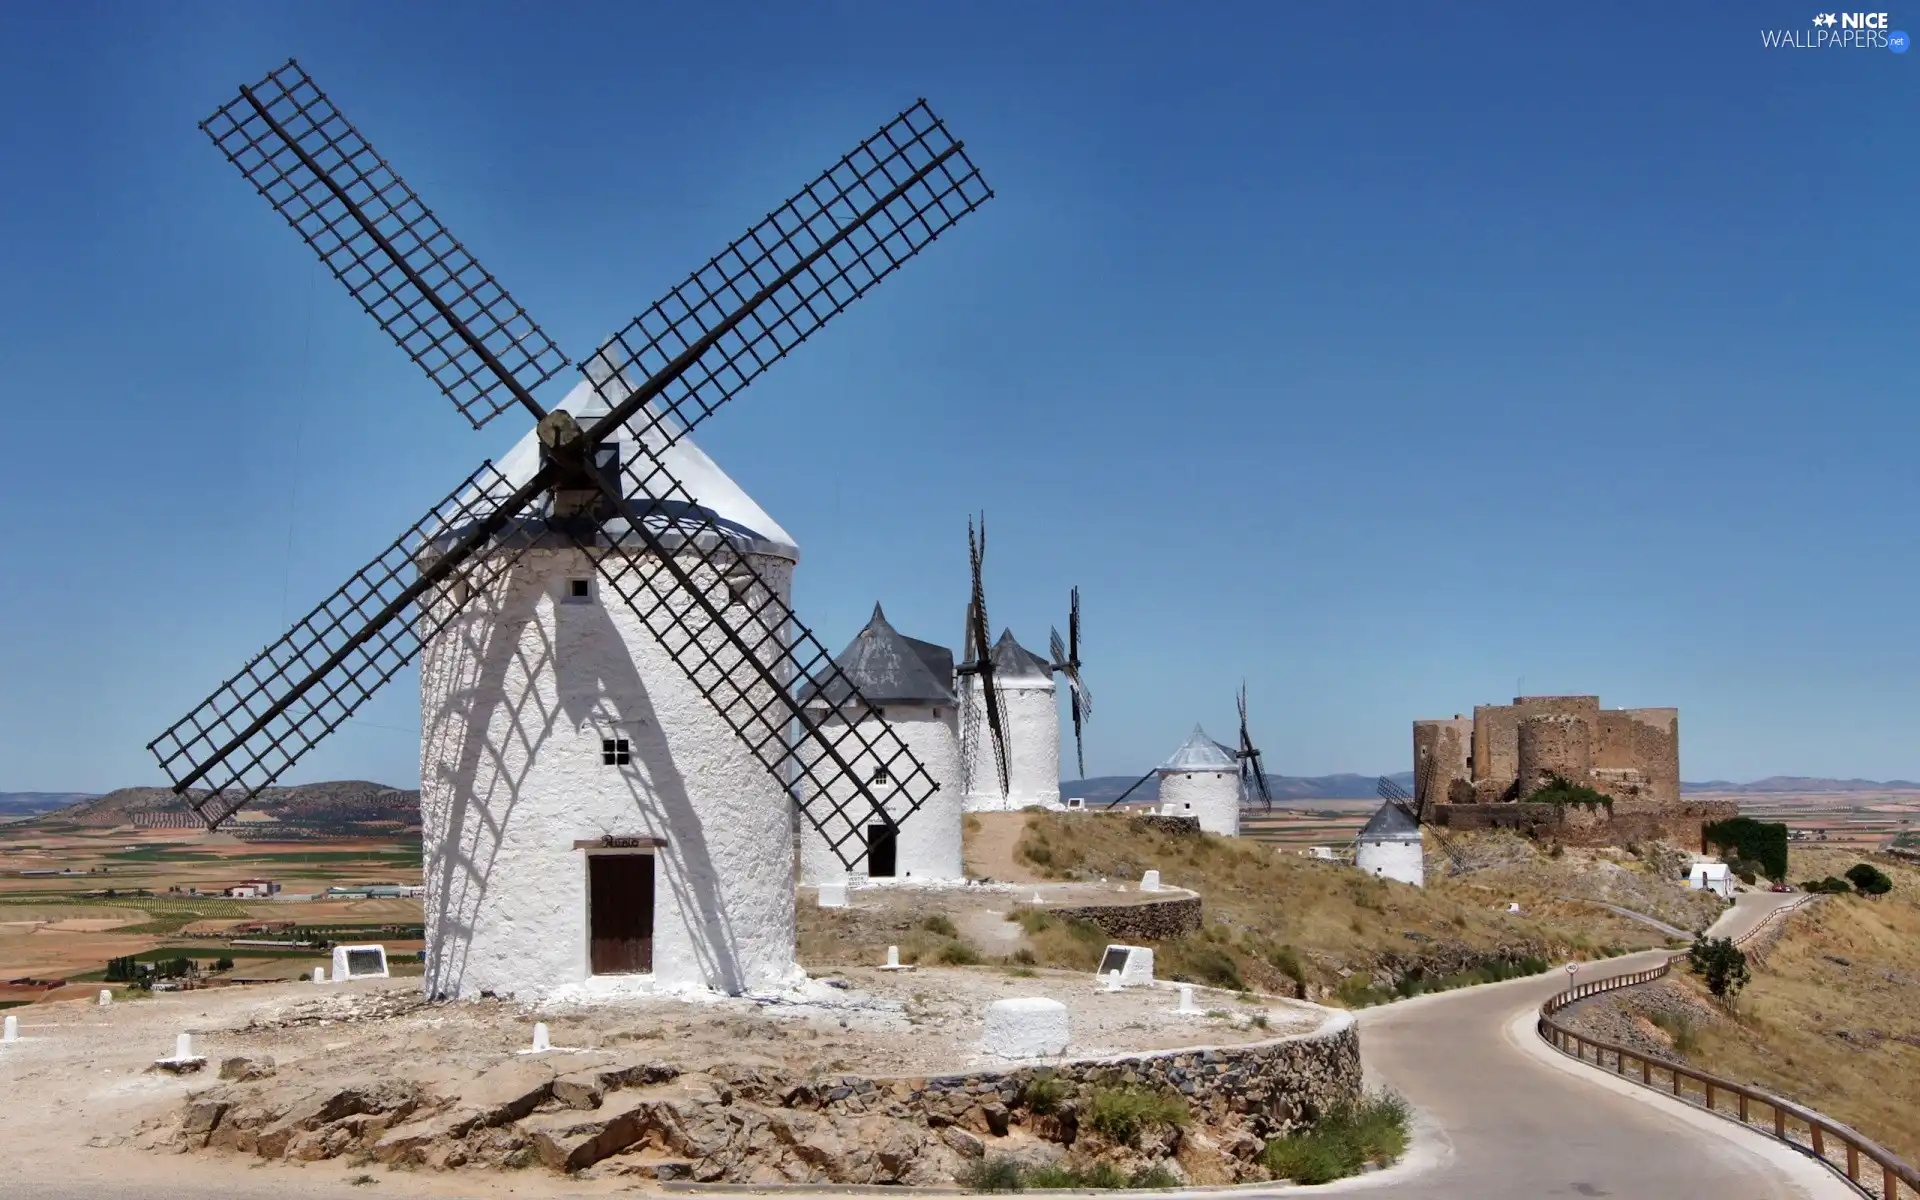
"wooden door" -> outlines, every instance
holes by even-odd
[[[896,874],[897,854],[896,830],[893,826],[877,824],[867,827],[868,862],[868,877],[892,877]]]
[[[588,856],[589,885],[590,967],[592,974],[650,973],[653,969],[652,950],[654,908],[654,857],[650,854],[600,854]]]

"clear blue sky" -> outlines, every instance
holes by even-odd
[[[523,429],[515,413],[474,434],[203,138],[196,122],[288,55],[297,56],[456,233],[577,357],[894,112],[924,94],[967,144],[1000,195],[711,420],[701,441],[802,544],[798,608],[837,647],[880,599],[904,631],[952,643],[961,633],[967,512],[989,511],[991,615],[1038,649],[1080,584],[1094,688],[1089,773],[1137,773],[1177,745],[1195,719],[1225,738],[1243,675],[1270,770],[1294,774],[1404,769],[1411,721],[1529,692],[1597,691],[1608,705],[1679,705],[1687,779],[1792,773],[1920,777],[1914,544],[1916,53],[1762,50],[1761,26],[1809,30],[1810,1],[1728,5],[645,5],[7,5],[0,8],[0,501],[11,522],[0,580],[0,790],[92,790],[162,780],[142,747],[486,456],[499,456]],[[294,775],[415,779],[416,682],[404,676]]]

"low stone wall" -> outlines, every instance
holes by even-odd
[[[1699,845],[1703,825],[1738,815],[1737,802],[1721,800],[1655,805],[1618,800],[1610,807],[1516,802],[1439,805],[1434,811],[1435,822],[1452,830],[1511,829],[1541,840],[1553,840],[1576,846],[1622,845],[1663,840],[1689,847]]]
[[[1064,920],[1080,920],[1095,924],[1109,936],[1124,941],[1151,941],[1170,940],[1200,931],[1203,924],[1203,904],[1200,896],[1189,893],[1175,898],[1123,905],[1052,906],[1028,906]]]
[[[1132,814],[1131,819],[1152,830],[1177,836],[1197,836],[1201,831],[1199,819],[1194,817],[1155,813]]]

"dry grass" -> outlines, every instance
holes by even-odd
[[[1717,1020],[1696,1030],[1697,1047],[1688,1060],[1705,1069],[1780,1093],[1852,1125],[1911,1162],[1920,1162],[1920,871],[1882,855],[1872,860],[1895,881],[1893,893],[1881,898],[1831,897],[1788,919],[1772,945],[1763,945],[1751,982],[1738,1001],[1738,1021]],[[1854,851],[1793,847],[1790,872],[1795,880],[1838,875],[1862,857]]]
[[[1477,869],[1447,878],[1430,868],[1439,860],[1430,853],[1429,881],[1433,890],[1483,902],[1519,902],[1527,912],[1559,908],[1578,900],[1617,905],[1689,931],[1704,929],[1725,910],[1725,902],[1708,892],[1688,889],[1679,883],[1679,857],[1672,851],[1635,854],[1625,850],[1569,848],[1554,858],[1520,835],[1505,831],[1451,835],[1450,841]]]
[[[1201,933],[1156,946],[1156,970],[1164,978],[1180,975],[1219,986],[1290,992],[1303,982],[1330,989],[1342,980],[1341,971],[1376,972],[1416,960],[1531,953],[1547,957],[1590,957],[1612,951],[1666,944],[1658,931],[1585,904],[1543,904],[1516,916],[1505,911],[1510,896],[1503,890],[1419,889],[1362,875],[1348,867],[1308,859],[1243,839],[1165,834],[1118,815],[1032,813],[1014,852],[1035,872],[1056,879],[1134,878],[1156,867],[1167,885],[1193,889],[1204,896],[1208,923]],[[1042,964],[1087,969],[1093,968],[1104,934],[1056,921],[1036,929],[1030,916],[1028,944]]]

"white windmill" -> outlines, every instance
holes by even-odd
[[[878,812],[863,810],[845,777],[835,777],[827,786],[837,793],[826,806],[835,813],[822,830],[806,824],[800,828],[800,882],[808,886],[857,879],[962,880],[962,789],[958,784],[958,702],[952,687],[954,663],[951,650],[899,634],[877,603],[870,619],[836,660],[841,678],[802,696],[818,723],[833,731],[844,725],[889,727],[940,786],[906,822],[896,803]],[[901,765],[863,756],[851,762],[855,773],[882,789]],[[849,836],[864,852],[849,865],[834,851],[833,840]]]
[[[551,412],[533,397],[568,361],[292,61],[219,110],[202,128],[476,428],[518,403],[538,424],[496,468],[486,463],[348,582],[152,745],[165,771],[212,828],[278,778],[420,652],[428,993],[451,996],[696,985],[732,992],[776,986],[794,975],[793,804],[845,864],[864,854],[848,813],[885,812],[902,825],[937,793],[934,777],[884,720],[826,727],[798,699],[847,686],[825,649],[789,608],[794,542],[688,438],[689,430],[992,193],[924,102],[903,112],[596,350],[579,382]],[[885,784],[855,771],[868,759],[892,764]]]

